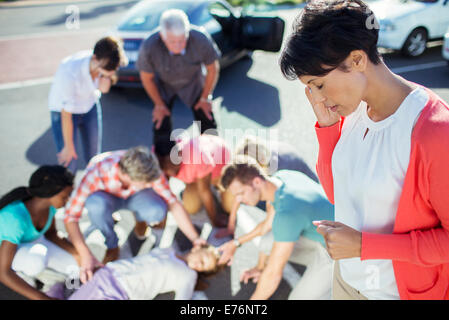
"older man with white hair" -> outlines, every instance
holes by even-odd
[[[162,12],[159,28],[148,37],[141,46],[136,66],[140,72],[140,76],[144,87],[154,104],[153,117],[154,145],[164,146],[169,139],[172,130],[171,111],[177,95],[184,104],[192,108],[195,121],[200,121],[202,133],[216,128],[216,123],[213,116],[211,100],[213,90],[218,80],[219,68],[218,60],[220,52],[216,44],[206,31],[190,24],[187,16],[183,11],[176,9],[170,9]],[[202,69],[204,65],[207,73],[204,75]],[[167,149],[167,154],[171,151]]]

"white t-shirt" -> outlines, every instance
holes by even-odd
[[[108,263],[107,267],[113,270],[114,276],[126,292],[130,300],[150,300],[159,294],[175,291],[175,300],[187,300],[192,298],[197,278],[197,273],[188,267],[185,262],[177,258],[173,249],[169,248],[162,249],[157,248],[152,250],[147,254],[127,259],[123,259]]]
[[[73,114],[83,114],[88,112],[93,107],[100,95],[98,88],[98,78],[94,81],[90,74],[89,67],[89,63],[93,53],[92,50],[88,50],[79,52],[64,59],[59,66],[54,78],[49,94],[48,103],[50,110],[60,112],[64,110]]]
[[[362,102],[356,111],[345,119],[341,136],[333,152],[332,163],[334,186],[335,208],[335,220],[343,223],[359,231],[381,234],[393,234],[397,209],[409,161],[411,149],[411,134],[416,121],[429,98],[424,89],[420,87],[412,91],[404,100],[395,113],[382,121],[374,122],[368,116],[366,103]],[[350,285],[359,291],[369,299],[400,299],[391,260],[361,260],[360,258],[340,259],[340,266],[342,278]],[[368,133],[364,136],[368,127]]]

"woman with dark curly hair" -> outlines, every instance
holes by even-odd
[[[57,208],[64,207],[73,189],[73,175],[64,167],[57,165],[53,166],[42,166],[33,173],[29,181],[28,187],[19,187],[12,190],[0,199],[0,282],[20,294],[30,299],[50,299],[49,297],[30,285],[15,273],[20,272],[30,277],[34,277],[46,268],[50,268],[64,274],[69,274],[77,268],[79,259],[75,249],[69,241],[62,239],[57,235],[54,218]]]
[[[430,90],[394,74],[383,62],[377,50],[378,24],[368,6],[359,0],[335,0],[331,1],[310,1],[297,19],[280,58],[281,70],[287,78],[298,79],[306,86],[305,91],[317,118],[316,130],[319,146],[317,172],[329,200],[335,204],[335,222],[317,220],[318,231],[324,236],[329,254],[335,260],[333,294],[334,299],[449,299],[449,202],[447,195],[449,188],[449,105]]]

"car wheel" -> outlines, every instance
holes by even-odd
[[[406,40],[402,49],[402,53],[407,56],[412,57],[417,57],[421,55],[426,50],[427,40],[427,31],[424,29],[419,28],[412,31]]]

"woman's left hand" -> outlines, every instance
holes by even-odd
[[[317,232],[321,234],[325,239],[327,250],[331,258],[335,260],[352,258],[361,256],[362,233],[350,227],[339,222],[337,222],[322,220],[324,221],[314,221],[313,223],[317,228]]]
[[[204,239],[200,237],[196,238],[192,243],[192,244],[194,248],[198,247],[207,246],[207,241]]]
[[[104,76],[100,76],[98,85],[98,89],[103,93],[105,93],[109,92],[110,89],[112,84],[112,79],[109,77]]]

